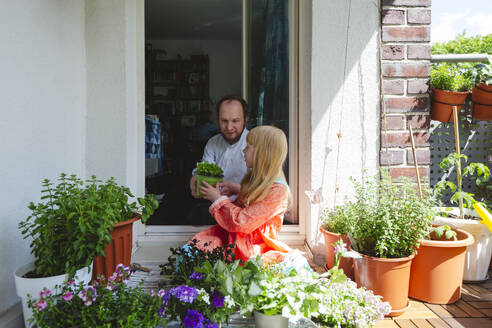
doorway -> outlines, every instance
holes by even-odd
[[[146,192],[157,194],[160,199],[159,210],[148,220],[147,225],[205,225],[214,223],[205,218],[209,204],[205,201],[198,201],[191,197],[189,182],[194,166],[201,160],[206,141],[219,132],[216,104],[224,95],[239,95],[247,100],[251,115],[246,128],[268,124],[281,128],[289,138],[289,144],[292,145],[292,124],[290,43],[292,24],[291,1],[279,0],[145,0],[145,27],[146,49],[145,63],[146,101]],[[294,174],[286,164],[285,171],[292,188]],[[295,216],[291,215],[284,221],[296,224]]]

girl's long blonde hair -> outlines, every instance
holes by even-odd
[[[247,206],[263,199],[267,194],[273,183],[278,179],[285,181],[285,177],[283,171],[283,165],[286,159],[288,148],[286,136],[282,130],[273,126],[264,125],[256,127],[251,130],[247,136],[247,143],[254,147],[253,163],[252,168],[244,177],[241,183],[241,189],[237,199],[242,206]]]

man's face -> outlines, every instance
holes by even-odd
[[[240,102],[235,100],[229,101],[224,101],[221,105],[219,109],[219,124],[221,132],[229,143],[232,144],[236,143],[240,138],[243,130],[245,126],[245,119],[244,119],[242,107]]]

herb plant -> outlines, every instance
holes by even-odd
[[[160,296],[144,293],[141,286],[131,287],[127,285],[131,274],[129,268],[120,264],[113,275],[106,280],[101,280],[86,287],[81,283],[77,285],[71,280],[51,291],[46,289],[41,292],[39,301],[30,299],[28,303],[33,312],[33,316],[30,320],[33,327],[42,328],[89,327],[155,327],[163,321],[157,314],[162,302]]]
[[[485,64],[481,63],[475,65],[470,68],[470,76],[471,80],[474,84],[483,83],[487,85],[492,85],[492,64]]]
[[[223,177],[223,171],[220,166],[217,165],[206,161],[204,162],[197,163],[196,168],[197,168],[196,173],[197,174],[205,176],[214,177]]]
[[[346,235],[352,231],[353,223],[355,214],[354,212],[355,208],[355,204],[348,201],[342,205],[338,205],[333,210],[325,209],[322,213],[320,219],[323,228],[328,231],[333,233],[337,233]]]
[[[445,63],[440,64],[436,64],[431,67],[430,78],[430,84],[431,88],[450,91],[466,91],[470,90],[473,86],[470,78],[468,73],[467,75],[465,70],[460,69],[455,65]]]
[[[456,231],[452,230],[450,226],[446,225],[436,227],[432,227],[430,233],[431,240],[434,235],[437,239],[441,239],[443,235],[448,241],[450,239],[457,240],[457,235]]]
[[[85,182],[74,175],[61,174],[58,184],[54,184],[47,179],[43,181],[41,202],[36,204],[31,202],[28,207],[32,213],[26,220],[19,223],[19,227],[24,238],[32,238],[31,246],[31,252],[35,257],[35,273],[30,276],[37,277],[45,277],[68,273],[72,278],[77,270],[90,265],[96,256],[104,255],[106,245],[111,241],[110,231],[115,223],[129,219],[141,212],[141,218],[143,222],[152,214],[158,204],[154,197],[150,195],[137,199],[138,204],[128,200],[133,196],[128,188],[116,184],[113,177],[104,183],[93,176]]]
[[[418,241],[426,237],[430,227],[434,214],[432,210],[433,198],[424,189],[424,196],[420,200],[416,185],[407,180],[397,184],[392,182],[391,178],[384,174],[381,178],[375,177],[359,182],[352,180],[355,187],[355,210],[356,218],[353,226],[353,230],[349,235],[353,249],[365,255],[383,258],[397,258],[411,256],[418,246]]]

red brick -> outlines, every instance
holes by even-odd
[[[386,115],[385,118],[382,118],[381,123],[381,129],[384,130],[402,130],[406,128],[405,117],[403,116],[390,116]]]
[[[419,79],[415,80],[408,80],[407,85],[407,93],[410,94],[420,94],[427,93],[429,88],[429,80],[427,79]]]
[[[411,126],[413,130],[414,129],[429,129],[430,125],[430,116],[428,115],[409,115],[407,118],[407,126]]]
[[[428,149],[416,149],[416,153],[417,159],[419,165],[423,165],[430,164],[431,162],[430,150]],[[412,165],[414,164],[414,160],[413,153],[412,149],[408,149],[410,150],[407,150],[407,163]]]
[[[430,45],[408,45],[407,48],[408,59],[431,59],[431,50]]]
[[[383,80],[383,92],[384,94],[393,95],[403,95],[404,91],[404,81],[402,80]]]
[[[390,24],[399,25],[404,25],[405,23],[405,12],[402,10],[383,10],[382,13],[382,24],[387,25],[392,25]]]
[[[393,167],[395,168],[390,168],[390,176],[394,179],[401,180],[398,178],[406,177],[410,178],[414,181],[416,181],[416,175],[415,168],[413,167]],[[419,172],[421,180],[425,177],[429,177],[429,173],[430,171],[428,167],[419,167]]]
[[[421,112],[425,112],[429,111],[429,97],[385,97],[384,101],[385,103],[385,108],[387,113],[393,113],[397,112],[399,113],[410,112],[414,112],[416,111]]]
[[[407,20],[408,23],[413,24],[431,24],[431,11],[428,9],[419,9],[411,8],[413,9],[408,9]]]
[[[421,7],[426,6],[431,6],[431,0],[383,0],[382,3],[383,6],[406,6],[410,7],[415,6]]]
[[[382,48],[382,59],[389,60],[399,60],[404,59],[404,53],[405,47],[402,45],[383,45]]]
[[[425,62],[415,63],[404,63],[395,62],[391,63],[382,63],[383,76],[386,77],[429,77],[430,73],[430,64]]]
[[[391,150],[385,151],[387,150],[381,150],[380,153],[380,165],[396,165],[403,164],[405,150]]]
[[[418,41],[430,41],[430,28],[427,26],[405,26],[401,27],[387,26],[382,27],[382,42],[395,42]]]
[[[382,147],[397,147],[404,148],[411,147],[410,133],[407,131],[403,132],[388,132],[387,134],[383,133],[382,136]],[[413,134],[414,138],[415,146],[429,146],[429,132],[414,132]]]

